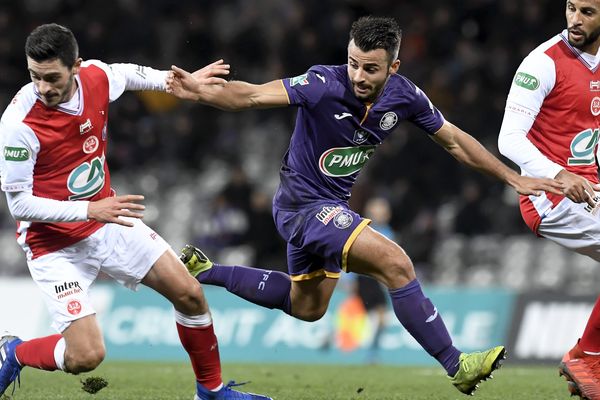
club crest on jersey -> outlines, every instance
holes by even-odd
[[[83,135],[91,131],[93,127],[90,119],[89,118],[82,124],[80,124],[80,135]]]
[[[93,153],[97,150],[99,146],[99,142],[96,136],[90,136],[84,141],[83,145],[83,149],[84,153],[89,154]]]
[[[352,215],[348,212],[344,210],[342,212],[335,216],[333,221],[336,228],[341,229],[345,229],[349,227],[352,223],[353,219]]]
[[[290,79],[290,86],[292,87],[298,84],[302,86],[310,84],[309,83],[308,79],[308,75],[307,73],[302,75],[291,78]]]
[[[594,97],[591,102],[591,107],[590,109],[593,116],[597,116],[600,115],[600,97]]]
[[[397,115],[393,112],[388,112],[386,113],[385,113],[381,120],[379,125],[382,130],[388,130],[394,127],[397,123],[398,119]]]
[[[590,90],[591,92],[595,92],[600,91],[600,81],[590,81]]]
[[[367,131],[362,129],[357,129],[354,133],[353,142],[359,144],[361,144],[365,142],[368,138],[370,134],[371,133]]]

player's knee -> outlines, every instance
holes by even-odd
[[[172,301],[173,304],[176,310],[187,315],[197,315],[205,313],[208,311],[208,307],[202,291],[197,285],[189,285],[189,287],[184,288]]]
[[[383,263],[382,271],[383,279],[388,287],[398,287],[398,285],[402,285],[416,278],[414,267],[409,257],[401,250],[390,251],[382,257],[382,265]]]
[[[86,351],[82,351],[74,353],[68,352],[70,351],[65,352],[65,366],[67,371],[74,374],[91,371],[98,367],[104,359],[106,354],[104,346],[100,346]]]

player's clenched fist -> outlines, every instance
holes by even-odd
[[[127,221],[119,218],[120,217],[143,218],[143,213],[134,211],[141,211],[145,210],[145,205],[136,203],[144,200],[144,196],[140,195],[123,195],[121,196],[110,197],[95,201],[91,201],[88,206],[88,218],[100,222],[109,223],[113,223],[125,226],[132,227],[133,223]]]

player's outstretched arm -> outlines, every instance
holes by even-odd
[[[145,199],[143,195],[123,195],[121,196],[109,197],[96,201],[90,201],[88,207],[88,218],[105,223],[113,223],[129,227],[133,227],[133,223],[119,218],[122,217],[143,218],[143,213],[134,211],[143,211],[146,206],[136,203]]]
[[[182,99],[195,101],[228,111],[237,111],[252,108],[269,108],[289,105],[287,93],[281,81],[277,80],[268,83],[257,85],[241,81],[232,81],[215,84],[206,83],[203,79],[203,69],[191,73],[176,66],[172,66],[172,72],[167,78],[167,92],[172,94]]]
[[[539,196],[545,191],[557,194],[563,194],[562,190],[563,184],[555,179],[543,178],[533,178],[519,175],[518,173],[507,166],[487,150],[474,138],[449,122],[445,122],[444,124],[432,138],[459,161],[472,168],[493,176],[513,187],[519,194],[526,195],[534,195]]]

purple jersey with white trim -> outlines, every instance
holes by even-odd
[[[399,121],[408,120],[431,135],[440,129],[444,122],[444,117],[417,86],[405,77],[397,74],[391,75],[381,94],[373,104],[366,104],[355,97],[348,74],[346,65],[332,66],[317,65],[310,68],[306,74],[282,80],[291,104],[299,107],[294,131],[280,171],[280,186],[275,196],[274,206],[284,209],[291,209],[316,201],[347,201],[350,197],[350,191],[362,168],[373,154],[375,150],[394,129]]]

